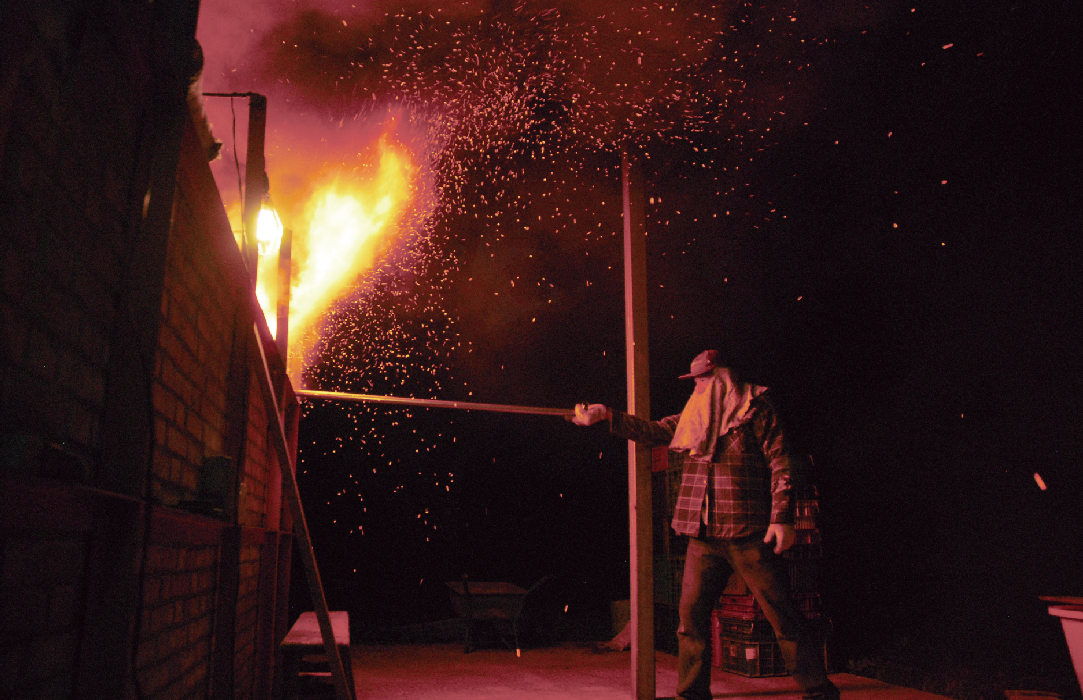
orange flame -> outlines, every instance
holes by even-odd
[[[303,193],[287,193],[282,199],[288,211],[294,212],[294,244],[292,249],[288,372],[298,387],[301,367],[308,363],[318,341],[319,321],[330,307],[348,292],[361,274],[371,268],[390,241],[403,214],[415,199],[417,169],[410,153],[403,147],[393,144],[385,132],[372,150],[371,161],[358,167],[315,163],[291,163],[288,157],[277,163],[268,158],[269,179],[274,193],[276,181],[297,180],[299,176],[308,180]],[[272,210],[263,209],[257,224],[257,237],[260,257],[256,293],[272,333],[276,333],[276,312],[278,293],[278,256],[283,224]]]
[[[274,210],[265,207],[260,210],[257,220],[257,247],[259,258],[257,270],[256,296],[265,315],[271,333],[277,338],[277,314],[276,310],[278,295],[278,258],[284,229],[281,221]]]
[[[290,317],[291,328],[301,333],[310,328],[320,313],[328,308],[356,278],[358,274],[371,267],[379,250],[379,244],[387,242],[386,233],[392,228],[412,199],[414,167],[408,154],[387,144],[386,139],[381,139],[377,172],[369,181],[359,181],[335,175],[318,187],[306,205],[304,215],[308,235],[307,258],[297,270],[291,294]]]

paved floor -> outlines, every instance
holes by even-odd
[[[354,646],[351,650],[358,700],[579,700],[630,700],[632,691],[630,651],[596,653],[592,646],[576,645],[524,650],[518,659],[515,652],[499,649],[483,649],[464,655],[461,643],[423,645]],[[715,699],[738,700],[799,700],[801,696],[790,677],[748,678],[716,670],[712,687]],[[944,697],[847,674],[834,674],[830,677],[841,688],[843,700],[940,700]],[[656,656],[657,696],[672,696],[676,681],[676,657],[659,652]]]

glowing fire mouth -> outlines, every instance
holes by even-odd
[[[261,208],[257,220],[257,245],[258,257],[256,295],[267,320],[272,335],[277,335],[277,317],[276,313],[278,272],[278,257],[284,231],[281,221],[273,209]]]
[[[311,349],[313,342],[310,337],[322,315],[348,290],[362,273],[371,268],[380,254],[390,243],[391,233],[414,197],[416,169],[408,152],[381,138],[376,151],[378,162],[373,173],[341,169],[318,178],[300,209],[293,255],[289,312],[291,356],[299,358]],[[276,332],[275,302],[277,298],[278,258],[282,226],[272,211],[263,210],[258,223],[260,261],[257,294],[272,332]]]

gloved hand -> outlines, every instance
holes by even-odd
[[[592,425],[607,418],[607,410],[605,406],[601,404],[588,404],[579,403],[574,408],[575,413],[571,420],[577,425],[586,426]]]
[[[770,524],[768,530],[764,539],[764,543],[770,544],[773,539],[775,543],[774,550],[775,554],[780,554],[790,548],[796,542],[796,531],[794,526],[789,524]]]

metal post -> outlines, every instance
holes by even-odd
[[[656,690],[654,642],[651,449],[629,441],[629,499],[631,606],[631,637],[633,692],[634,700],[654,700]],[[624,239],[625,315],[628,412],[646,420],[650,418],[646,291],[646,232],[642,183],[638,162],[621,148]]]
[[[243,222],[244,236],[242,244],[243,256],[248,267],[252,285],[256,285],[258,256],[257,241],[257,221],[263,198],[268,190],[264,153],[267,106],[267,100],[265,96],[255,93],[249,93],[249,116],[245,173],[245,189],[243,211]]]

